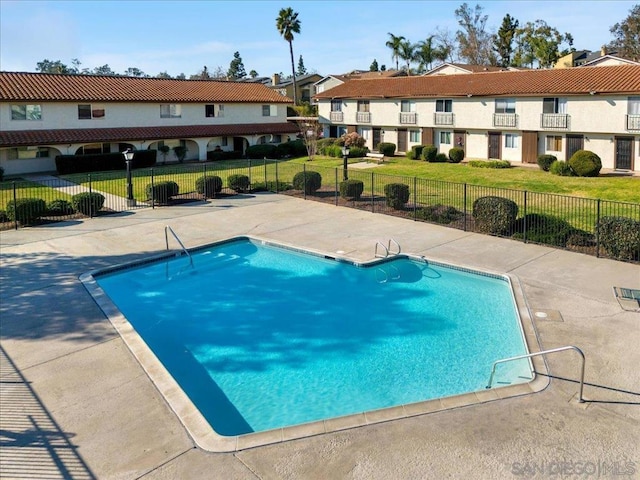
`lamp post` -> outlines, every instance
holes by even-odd
[[[343,180],[347,180],[348,178],[348,172],[347,168],[348,165],[349,147],[345,145],[342,149],[343,159]]]
[[[127,190],[127,206],[136,206],[136,201],[133,195],[133,190],[131,170],[131,162],[135,153],[130,149],[128,149],[122,153],[124,154],[126,166]]]

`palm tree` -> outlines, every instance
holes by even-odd
[[[289,44],[292,73],[294,97],[294,104],[298,105],[298,100],[295,68],[294,63],[294,58],[292,44],[294,37],[293,33],[300,33],[300,22],[298,19],[298,13],[293,11],[291,7],[288,8],[284,8],[279,11],[279,15],[276,21],[276,25],[279,32]]]
[[[434,58],[434,53],[433,43],[434,35],[430,35],[432,36],[427,37],[426,41],[422,41],[417,44],[416,59],[419,63],[419,71],[422,72],[426,71],[431,70]]]
[[[402,36],[396,36],[391,33],[387,33],[391,38],[384,45],[392,50],[392,57],[396,62],[396,70],[400,69],[399,68],[399,56],[402,42],[406,39]]]
[[[410,76],[411,72],[410,66],[412,61],[416,58],[416,45],[412,44],[408,40],[401,42],[400,46],[399,57],[406,62],[406,72],[407,76]]]

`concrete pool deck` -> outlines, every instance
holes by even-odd
[[[166,208],[150,209],[42,227],[0,232],[1,325],[0,472],[6,478],[134,478],[316,479],[339,478],[539,478],[597,471],[619,478],[640,477],[640,314],[622,310],[613,296],[612,286],[640,287],[640,266],[573,253],[279,195],[261,193]],[[338,252],[358,262],[372,260],[375,242],[396,238],[404,251],[430,259],[510,274],[520,280],[543,350],[575,344],[586,354],[585,403],[577,403],[579,356],[569,351],[546,357],[552,381],[539,393],[467,406],[231,453],[209,453],[199,449],[77,277],[91,270],[138,259],[164,251],[164,226],[169,224],[188,248],[239,235],[253,235],[322,252]],[[535,312],[547,313],[546,318],[535,318]]]

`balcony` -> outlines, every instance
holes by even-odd
[[[561,130],[565,130],[569,129],[569,122],[570,118],[568,114],[562,114],[543,113],[541,116],[541,129]]]
[[[417,124],[417,113],[413,112],[401,112],[400,115],[399,120],[400,124]]]
[[[454,126],[454,114],[450,112],[434,112],[434,125],[445,125]]]
[[[626,124],[626,129],[629,131],[640,131],[640,115],[627,115]]]
[[[371,113],[369,112],[356,112],[356,122],[359,123],[371,123]]]
[[[493,113],[493,127],[517,127],[518,119],[518,115],[514,113]]]

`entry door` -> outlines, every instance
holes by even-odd
[[[501,159],[501,132],[489,132],[488,145],[488,159]]]
[[[373,128],[372,133],[372,141],[373,139],[372,146],[374,151],[378,151],[377,150],[379,143],[381,143],[382,139],[381,128]]]
[[[536,163],[538,154],[538,136],[536,131],[522,131],[522,163]]]
[[[567,142],[566,161],[570,159],[576,151],[584,149],[584,139],[583,135],[567,135],[566,138]]]
[[[233,140],[234,147],[234,151],[239,151],[244,153],[244,138],[242,137],[234,137]]]
[[[615,140],[616,149],[615,160],[615,169],[628,170],[632,170],[632,155],[633,137],[616,137]]]
[[[466,156],[466,131],[460,130],[454,130],[454,146],[460,148],[462,148],[465,153],[465,158]]]
[[[397,148],[398,152],[405,152],[407,151],[408,141],[408,133],[407,129],[398,129],[397,133],[398,137],[397,136],[398,142],[398,146]]]

